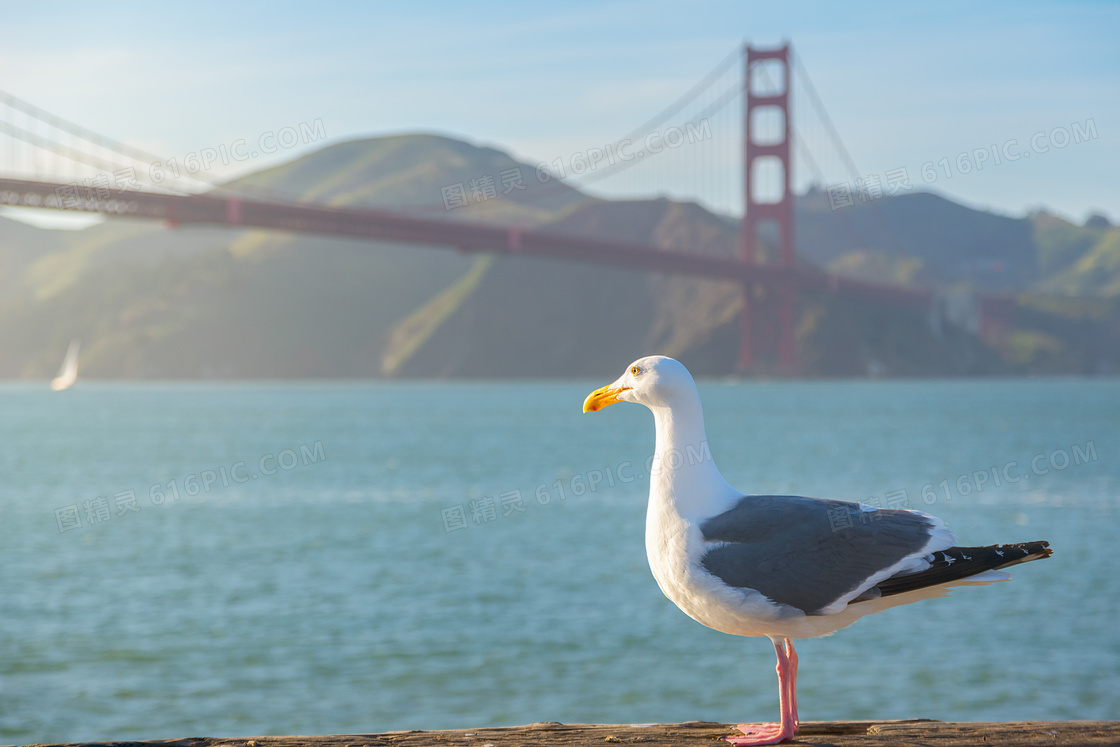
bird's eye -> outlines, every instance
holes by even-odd
[[[630,370],[631,375],[637,376],[638,375],[642,372],[641,368],[637,366],[632,366]]]

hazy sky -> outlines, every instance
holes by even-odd
[[[667,105],[744,40],[764,45],[791,39],[861,172],[875,175],[904,166],[918,188],[922,164],[1016,141],[1007,152],[1031,155],[934,180],[932,188],[962,202],[1016,215],[1043,205],[1079,220],[1094,209],[1120,221],[1120,2],[865,3],[753,2],[666,3],[646,2],[536,4],[519,2],[305,3],[14,3],[5,5],[0,31],[0,88],[96,131],[169,157],[320,120],[329,141],[418,130],[433,131],[502,148],[530,162],[555,159],[618,139]],[[1073,134],[1074,122],[1095,138],[1061,147],[1050,144],[1055,127]],[[312,145],[281,150],[270,159],[289,158]],[[252,170],[271,162],[264,155],[241,166]],[[729,164],[727,180],[737,180],[739,171]]]

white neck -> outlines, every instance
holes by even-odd
[[[671,509],[687,521],[697,522],[728,509],[742,496],[725,481],[711,455],[705,431],[702,409],[698,394],[689,401],[678,402],[671,406],[651,406],[655,421],[656,433],[655,452],[651,480],[650,501],[658,503],[656,510]]]

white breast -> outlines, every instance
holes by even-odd
[[[700,560],[708,548],[697,523],[688,520],[675,510],[672,500],[651,490],[646,526],[646,544],[647,556],[652,573],[663,593],[690,617],[706,626],[726,633],[743,636],[773,635],[774,625],[790,615],[791,609],[775,605],[756,591],[730,588],[702,567]],[[800,617],[805,617],[800,612],[793,612]]]

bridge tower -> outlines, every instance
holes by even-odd
[[[756,364],[756,354],[764,341],[757,332],[769,329],[776,317],[776,341],[778,365],[782,373],[797,373],[794,321],[795,290],[792,283],[795,262],[793,236],[794,214],[791,171],[790,69],[790,44],[763,50],[749,45],[746,49],[744,77],[744,216],[741,226],[741,261],[752,264],[758,262],[779,263],[784,270],[780,287],[761,289],[749,283],[744,286],[738,371],[749,371]],[[777,61],[777,81],[766,79],[771,87],[764,86],[755,69],[756,65],[771,60]],[[777,237],[777,256],[763,257],[761,236]],[[778,188],[767,192],[762,176],[781,182]],[[763,119],[770,127],[759,126]],[[756,314],[764,307],[766,313]]]

